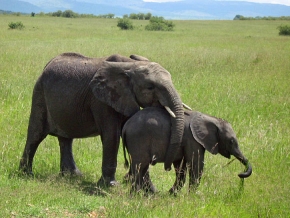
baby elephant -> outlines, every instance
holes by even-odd
[[[184,132],[181,146],[175,156],[174,166],[176,174],[176,180],[169,192],[174,193],[182,188],[185,182],[187,167],[189,172],[189,186],[191,190],[198,186],[203,171],[204,163],[204,152],[206,150],[213,154],[218,153],[227,158],[232,155],[238,159],[242,164],[246,166],[246,171],[239,174],[239,178],[245,178],[250,176],[252,172],[252,168],[249,162],[240,151],[236,136],[231,126],[227,121],[195,111],[185,111],[184,116]],[[124,149],[125,164],[128,165],[125,149],[126,146],[130,159],[130,168],[129,175],[132,180],[132,190],[135,191],[142,189],[146,192],[157,192],[150,179],[148,170],[149,164],[153,165],[157,163],[164,162],[167,149],[170,142],[171,123],[170,116],[167,111],[161,108],[152,108],[148,107],[138,112],[127,121],[124,126],[122,132],[122,137]]]

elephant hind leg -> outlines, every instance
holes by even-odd
[[[130,171],[131,172],[132,172],[131,178],[132,176],[132,189],[131,191],[137,192],[141,191],[141,188],[145,193],[146,194],[151,193],[155,194],[154,193],[158,192],[154,185],[153,184],[150,178],[149,169],[149,163],[145,165],[140,164],[142,163],[137,164],[132,163]]]
[[[132,183],[131,193],[134,192],[138,192],[142,189],[143,183],[143,170],[144,166],[140,163],[137,163],[133,161],[131,164],[130,169],[131,175],[131,179],[130,179]]]
[[[142,187],[145,193],[151,193],[153,194],[158,192],[158,191],[152,182],[149,174],[149,171],[148,166],[144,173],[142,174],[144,175],[143,178],[143,185]]]
[[[59,144],[60,148],[60,152],[61,156],[60,165],[61,174],[63,174],[67,172],[69,172],[72,174],[76,175],[81,176],[82,174],[77,167],[74,160],[72,149],[72,145],[73,139],[71,138],[58,137]]]
[[[37,93],[33,95],[32,106],[28,127],[26,144],[24,150],[20,163],[20,170],[24,172],[25,173],[33,175],[32,169],[33,159],[37,149],[40,143],[45,139],[48,134],[49,130],[47,118],[47,113],[45,104],[43,100],[42,96],[36,96]]]
[[[22,157],[20,161],[20,165],[19,169],[25,173],[29,175],[33,175],[32,167],[33,163],[33,159],[37,149],[39,145],[47,135],[44,134],[42,135],[38,137],[33,140],[30,139],[33,138],[28,136],[28,137],[24,151]]]
[[[186,180],[186,174],[187,168],[186,163],[184,159],[180,160],[173,163],[175,169],[176,177],[175,182],[171,189],[169,191],[170,194],[176,194],[176,192],[180,190],[184,185]]]

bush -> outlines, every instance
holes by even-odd
[[[290,26],[284,25],[282,25],[278,27],[279,33],[279,35],[290,35]]]
[[[71,10],[66,10],[62,13],[62,17],[70,18],[74,18],[78,17],[78,14],[74,12]]]
[[[59,10],[58,11],[51,13],[48,14],[48,15],[56,17],[60,17],[71,18],[76,18],[80,16],[79,14],[74,12],[71,10],[66,10],[62,12],[63,11]]]
[[[12,22],[8,24],[9,28],[12,29],[20,29],[20,30],[24,28],[24,24],[23,26],[22,22]]]
[[[119,29],[126,30],[130,30],[134,28],[131,20],[126,18],[122,18],[124,19],[119,19],[117,26],[121,28]]]
[[[150,18],[149,22],[150,22],[149,24],[145,26],[145,30],[154,31],[173,31],[174,26],[173,22],[169,21],[167,21],[162,17],[158,17],[154,16]]]
[[[57,11],[52,13],[51,15],[57,17],[61,17],[62,15],[62,11],[60,10]]]

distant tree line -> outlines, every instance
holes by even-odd
[[[58,11],[50,13],[44,14],[49,16],[64,17],[72,18],[83,17],[89,17],[106,18],[111,19],[115,18],[115,14],[110,13],[102,15],[84,14],[79,14],[71,10],[67,10],[63,11],[59,10]],[[150,19],[152,15],[151,13],[141,13],[135,14],[137,13],[132,13],[128,15],[128,14],[123,15],[123,18],[135,19],[140,20],[150,20]]]
[[[265,16],[263,17],[259,16],[253,17],[245,17],[241,15],[236,15],[233,20],[290,20],[290,16],[283,16],[279,17]]]
[[[11,14],[15,12],[10,11],[0,10],[0,14]]]
[[[128,14],[123,15],[124,20],[125,19],[127,18],[131,19],[144,20],[151,20],[149,19],[153,16],[152,15],[151,13],[145,13],[147,14],[141,13],[137,13],[139,14],[133,13],[132,12],[129,16]]]
[[[108,14],[101,15],[85,14],[80,14],[75,12],[71,10],[67,10],[63,11],[59,10],[55,12],[52,12],[44,14],[43,15],[51,16],[56,17],[74,18],[90,17],[105,18],[114,18],[115,16],[115,15],[110,13]]]
[[[75,18],[88,18],[92,17],[97,18],[105,18],[110,19],[117,18],[114,16],[116,15],[111,13],[99,15],[89,14],[80,14],[75,12],[71,10],[67,10],[63,11],[59,10],[58,11],[46,13],[42,12],[39,13],[31,12],[30,16],[35,17],[36,15],[41,16],[51,16],[56,17]],[[152,15],[151,13],[132,13],[128,15],[128,14],[123,15],[123,18],[133,19],[140,20],[151,20],[149,19],[153,16]],[[23,15],[27,15],[29,14],[25,13],[6,11],[0,10],[0,14],[12,14],[18,16]]]
[[[0,14],[9,15],[13,15],[18,16],[23,15],[27,15],[27,13],[15,12],[10,11],[0,10]]]
[[[113,18],[116,16],[113,14],[108,13],[110,14],[101,15],[85,14],[81,14],[74,12],[71,10],[67,10],[63,11],[59,10],[55,12],[44,13],[44,12],[37,13],[33,12],[30,13],[31,17],[40,16],[47,16],[64,17],[71,18],[88,17],[107,18]],[[26,13],[16,12],[0,10],[0,14],[10,14],[18,16],[23,15],[25,15],[26,16],[30,14]]]

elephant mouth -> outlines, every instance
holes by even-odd
[[[168,113],[169,113],[171,117],[176,118],[176,116],[172,110],[169,108],[171,107],[165,106],[164,107]],[[182,102],[183,107],[188,110],[192,110],[189,106],[183,103]],[[160,107],[162,107],[161,103],[159,102]],[[158,107],[157,105],[156,107]]]
[[[163,105],[158,101],[154,102],[150,105],[152,107],[165,108],[167,112],[168,112],[171,117],[176,118],[176,117],[175,113],[171,110],[169,106]]]
[[[158,101],[154,102],[153,102],[152,106],[154,107],[158,107],[162,108],[164,106]]]

